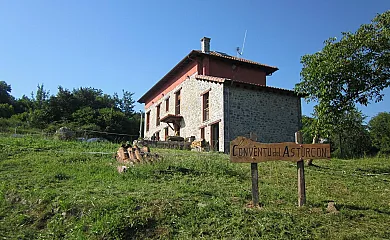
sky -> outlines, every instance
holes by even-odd
[[[4,81],[12,87],[11,93],[14,97],[31,96],[31,92],[35,92],[39,83],[52,94],[56,94],[59,85],[70,90],[81,87],[90,87],[100,89],[106,94],[121,93],[123,89],[134,93],[133,99],[137,100],[193,49],[200,49],[200,39],[205,36],[211,38],[211,50],[224,52],[236,57],[236,47],[242,47],[245,31],[247,31],[243,58],[278,67],[279,71],[268,77],[267,85],[291,90],[300,80],[301,56],[322,50],[324,40],[330,37],[341,37],[341,32],[356,31],[361,24],[368,23],[378,14],[390,9],[390,0],[331,0],[323,1],[301,0],[294,1],[286,0],[261,1],[249,0],[234,1],[226,0],[142,0],[137,1],[105,0],[0,0],[0,81]],[[360,108],[368,119],[383,111],[390,111],[390,89],[385,89],[384,101]],[[302,101],[302,113],[311,116],[313,104],[307,104]],[[143,109],[143,105],[136,103],[136,110]]]

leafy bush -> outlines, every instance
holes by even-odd
[[[370,120],[369,123],[370,135],[374,146],[378,148],[379,149],[381,154],[390,154],[390,113],[388,112],[381,112]]]

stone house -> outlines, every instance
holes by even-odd
[[[292,91],[268,86],[266,77],[278,70],[278,68],[241,58],[231,56],[220,52],[210,51],[210,38],[203,37],[201,41],[201,50],[193,50],[137,101],[145,104],[145,120],[144,137],[148,139],[155,138],[162,141],[173,135],[181,136],[185,138],[193,136],[197,139],[204,139],[210,143],[214,150],[225,152],[229,152],[229,142],[239,136],[249,136],[250,131],[258,136],[258,141],[265,142],[277,142],[294,141],[294,133],[300,129],[301,121],[301,98]]]

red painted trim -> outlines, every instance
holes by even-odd
[[[155,91],[154,93],[149,93],[152,94],[145,102],[145,108],[149,108],[152,104],[157,102],[164,98],[163,94],[166,95],[186,80],[188,79],[188,75],[189,77],[197,72],[197,65],[194,61],[191,65],[184,69],[178,74],[174,77],[172,78],[163,85],[162,85],[160,89]]]
[[[210,126],[217,123],[221,122],[221,119],[217,120],[208,124],[208,126]]]

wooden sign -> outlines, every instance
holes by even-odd
[[[279,143],[262,143],[256,142],[248,138],[242,137],[238,137],[230,142],[230,158],[231,162],[248,163],[255,163],[260,162],[281,160],[290,161],[297,161],[309,159],[330,159],[330,144],[299,144],[291,142]]]

